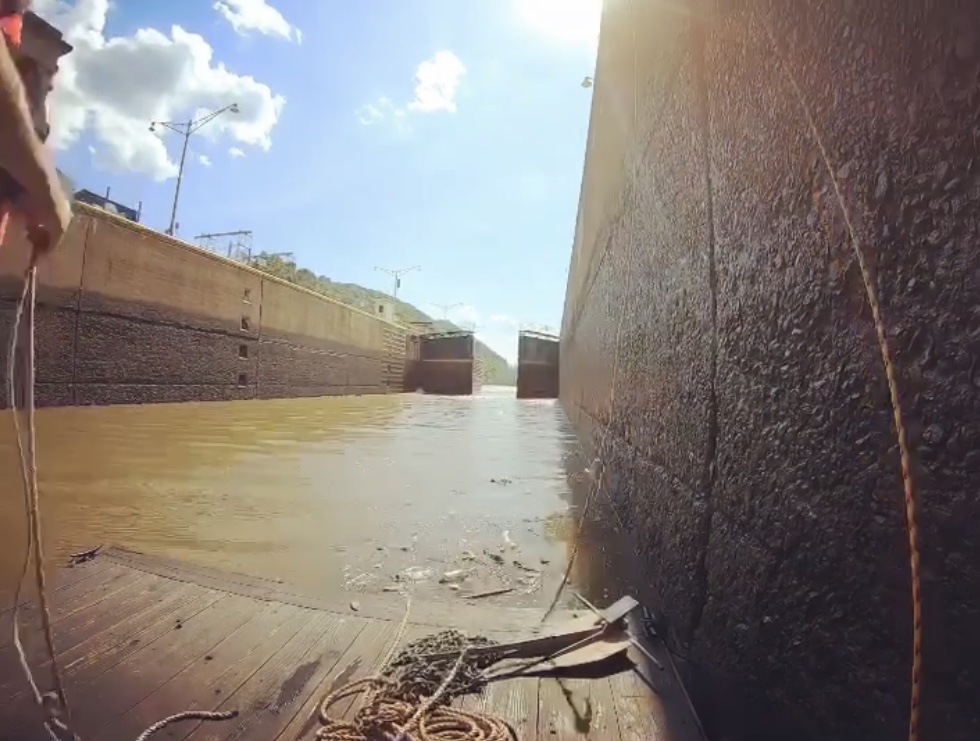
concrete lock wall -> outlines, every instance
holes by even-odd
[[[587,447],[602,454],[605,490],[594,506],[635,552],[631,583],[643,598],[661,606],[690,664],[689,678],[711,733],[729,738],[902,738],[908,724],[912,645],[911,588],[901,472],[888,386],[855,245],[866,258],[892,348],[920,506],[923,623],[922,732],[924,738],[980,738],[980,530],[980,309],[980,143],[976,114],[980,100],[980,5],[963,0],[944,3],[828,0],[794,4],[762,1],[644,3],[619,0],[605,4],[583,184],[562,334],[561,399]]]
[[[517,398],[557,398],[559,394],[559,376],[560,346],[558,338],[531,332],[522,332],[519,334],[516,391]]]
[[[37,403],[52,405],[163,402],[370,393],[401,391],[406,333],[398,326],[83,204],[75,204],[76,214],[59,251],[40,266],[37,319]],[[29,251],[16,227],[0,252],[0,340],[6,345]]]
[[[418,386],[426,393],[448,395],[471,395],[474,391],[474,336],[470,333],[455,333],[436,335],[424,335],[419,338],[419,361],[416,369]]]

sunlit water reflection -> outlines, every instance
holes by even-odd
[[[516,591],[495,603],[546,605],[564,567],[570,533],[567,459],[574,446],[571,430],[557,402],[516,400],[513,389],[488,387],[475,397],[404,395],[190,404],[47,409],[38,411],[38,456],[46,543],[53,562],[63,563],[68,553],[99,544],[112,544],[208,566],[279,579],[325,593],[341,590],[381,592],[417,578],[419,589],[464,594],[510,585]],[[24,524],[10,412],[5,412],[0,439],[0,465],[5,485],[0,507],[0,567],[5,588],[11,588],[23,554]],[[448,571],[457,585],[438,582]]]

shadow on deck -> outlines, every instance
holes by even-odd
[[[276,582],[219,572],[113,548],[87,563],[59,572],[51,589],[56,650],[65,681],[73,727],[83,739],[131,741],[149,725],[173,713],[190,709],[240,711],[234,720],[201,724],[192,720],[165,729],[160,736],[173,740],[206,738],[266,741],[311,738],[318,725],[315,714],[318,702],[326,694],[352,680],[374,673],[394,643],[406,606],[401,595],[357,595],[357,612],[349,604],[312,597]],[[650,683],[633,667],[611,676],[589,679],[520,678],[493,683],[482,693],[462,698],[457,704],[490,712],[509,721],[521,740],[587,738],[599,741],[694,741],[700,737],[672,676],[662,676]],[[507,641],[530,635],[540,620],[540,610],[494,607],[489,603],[416,601],[413,605],[403,643],[448,627]],[[11,610],[0,612],[0,739],[11,741],[45,736],[11,642]],[[38,611],[32,606],[22,609],[22,633],[29,656],[41,656]],[[49,687],[47,668],[36,673],[45,687]]]

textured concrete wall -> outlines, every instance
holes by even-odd
[[[530,333],[521,333],[519,337],[516,394],[517,398],[557,398],[559,394],[559,379],[560,345],[559,340]]]
[[[402,389],[405,331],[369,315],[86,206],[79,205],[68,234],[55,257],[42,263],[39,276],[37,331],[38,402],[42,404],[92,404],[161,402],[388,392]],[[0,341],[6,345],[28,252],[15,228],[0,252]]]
[[[980,479],[980,278],[976,253],[980,223],[980,5],[967,2],[774,2],[689,2],[671,3],[606,2],[576,240],[562,330],[562,400],[587,447],[599,451],[606,464],[605,490],[596,507],[636,553],[632,581],[645,599],[661,604],[690,659],[692,684],[712,732],[732,738],[902,738],[907,723],[911,657],[911,595],[899,460],[888,389],[853,242],[868,257],[894,355],[921,506],[924,649],[922,725],[924,738],[980,737],[980,546],[977,483]]]

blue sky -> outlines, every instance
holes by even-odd
[[[374,267],[421,267],[403,278],[399,296],[440,317],[436,304],[464,304],[450,318],[475,322],[480,336],[513,360],[518,323],[559,327],[575,222],[591,96],[579,83],[593,73],[598,2],[591,0],[365,0],[357,2],[280,0],[223,0],[241,23],[213,2],[129,0],[75,0],[90,20],[70,16],[65,2],[56,7],[77,50],[51,114],[75,128],[62,141],[58,161],[79,186],[101,193],[111,186],[111,199],[133,206],[142,201],[144,223],[161,230],[167,227],[175,182],[168,174],[180,152],[176,134],[163,139],[168,156],[150,157],[144,123],[162,112],[179,121],[232,100],[246,84],[263,90],[242,102],[244,121],[215,122],[192,139],[178,208],[181,237],[248,228],[254,232],[253,250],[294,252],[297,263],[333,279],[387,289],[391,280]],[[211,47],[206,97],[180,97],[178,88],[192,86],[196,67],[185,60],[168,73],[164,45],[201,57]],[[134,62],[109,56],[127,51],[148,68],[137,75]],[[222,90],[223,70],[245,80]],[[90,107],[85,117],[72,118],[72,102]],[[101,108],[79,100],[102,96]],[[98,80],[114,77],[100,90]]]

